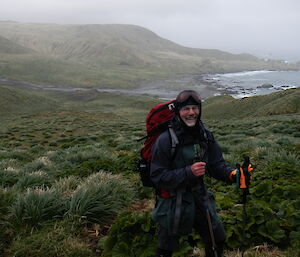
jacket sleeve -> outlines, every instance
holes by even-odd
[[[218,180],[220,180],[230,184],[232,183],[229,177],[230,173],[235,169],[226,163],[223,157],[220,145],[219,146],[218,142],[213,139],[209,142],[208,147],[208,170],[211,176]]]
[[[185,168],[172,169],[171,143],[168,133],[162,133],[156,141],[152,149],[152,158],[150,168],[150,177],[157,189],[175,190],[176,188],[183,187],[187,184],[192,180],[196,179],[197,177],[193,175],[192,171],[190,166],[184,167]]]

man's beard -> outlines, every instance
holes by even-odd
[[[196,115],[192,115],[190,116],[189,116],[181,120],[185,123],[185,125],[188,127],[194,127],[196,125],[198,118],[198,116]]]

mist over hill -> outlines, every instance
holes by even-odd
[[[147,64],[157,62],[156,58],[187,59],[188,57],[209,58],[213,58],[221,60],[238,61],[259,61],[256,57],[244,54],[237,55],[231,54],[217,50],[210,50],[196,49],[184,47],[162,38],[149,30],[133,25],[118,25],[114,24],[108,25],[67,25],[10,23],[2,22],[0,25],[1,34],[10,40],[40,53],[63,58],[63,59],[86,60],[98,60],[102,62],[114,63],[118,58],[121,61],[128,61],[128,64],[135,64],[135,62]]]
[[[234,54],[212,49],[199,49],[184,47],[162,38],[149,30],[135,25],[120,25],[116,24],[102,25],[67,25],[24,23],[1,21],[0,26],[0,67],[1,77],[55,84],[107,87],[123,87],[132,88],[144,81],[151,81],[157,79],[179,76],[183,74],[190,74],[213,73],[268,69],[276,70],[297,69],[295,64],[289,65],[281,61],[265,61],[248,54]],[[8,45],[15,46],[8,49]]]
[[[0,37],[0,54],[21,54],[30,53],[34,52],[32,50],[18,44],[9,40],[8,39],[1,36]]]

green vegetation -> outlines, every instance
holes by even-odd
[[[156,228],[150,217],[154,197],[152,190],[142,187],[135,167],[141,144],[135,141],[145,135],[144,123],[145,117],[150,108],[160,100],[144,97],[137,97],[97,92],[93,90],[73,92],[30,91],[13,89],[9,87],[0,87],[0,233],[0,251],[5,256],[37,256],[41,257],[98,256],[151,256],[156,243]],[[241,250],[248,248],[244,256],[280,256],[293,257],[299,254],[300,204],[298,195],[300,190],[300,164],[299,160],[300,138],[299,130],[300,118],[298,101],[290,102],[299,96],[299,90],[289,90],[265,96],[234,100],[229,97],[218,97],[207,100],[204,104],[204,121],[222,147],[226,161],[235,166],[236,161],[241,163],[243,154],[248,154],[257,168],[253,173],[251,187],[246,208],[248,216],[245,226],[242,222],[241,192],[235,188],[207,177],[206,182],[215,194],[218,211],[227,231],[226,256],[241,256]],[[182,239],[180,251],[175,256],[203,256],[203,249],[198,235],[192,235],[198,247],[193,252],[186,237]],[[235,116],[237,105],[241,111]]]
[[[223,118],[242,118],[247,116],[252,117],[265,116],[270,115],[289,114],[300,113],[300,88],[296,88],[298,89],[287,90],[268,95],[249,97],[237,100],[230,96],[220,96],[216,97],[206,100],[204,107],[203,114],[205,118],[212,118],[216,119]]]
[[[19,45],[1,36],[0,37],[0,53],[2,54],[6,53],[7,54],[19,54],[33,52],[30,49],[26,49],[26,48]]]
[[[44,110],[49,110],[54,109],[58,107],[58,102],[54,99],[49,99],[48,97],[44,97],[41,92],[34,91],[28,92],[27,90],[15,89],[11,87],[7,87],[1,86],[0,89],[1,100],[0,105],[0,114],[2,118],[6,117],[11,118],[14,116],[22,114],[28,114],[28,113],[32,114],[40,112]]]
[[[134,88],[139,84],[163,78],[180,76],[188,74],[213,73],[268,69],[273,70],[300,70],[299,64],[287,64],[282,61],[265,61],[247,54],[232,54],[216,50],[197,49],[184,47],[164,39],[144,28],[132,25],[82,25],[32,24],[3,21],[0,24],[0,73],[2,77],[24,81],[29,81],[46,85],[53,84],[57,85],[106,88]]]

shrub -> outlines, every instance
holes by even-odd
[[[85,180],[78,188],[72,196],[68,213],[71,217],[76,218],[84,219],[90,222],[94,222],[104,224],[112,220],[117,213],[123,208],[127,206],[130,202],[134,200],[134,191],[129,182],[119,175],[114,175],[101,171],[100,172],[92,175]]]
[[[149,213],[123,213],[117,217],[115,222],[110,229],[108,236],[100,241],[100,247],[104,250],[103,252],[104,256],[113,256],[117,257],[130,256],[137,256],[141,257],[152,256],[155,251],[156,247],[157,241],[155,234],[156,228],[152,221]]]
[[[275,213],[271,208],[253,200],[251,200],[251,206],[247,206],[247,218],[244,214],[241,206],[236,206],[225,215],[222,213],[221,217],[223,219],[227,236],[227,245],[231,248],[237,248],[241,247],[245,249],[251,245],[261,244],[264,242],[270,242],[275,243],[286,242],[286,237],[285,232],[282,228],[282,225],[274,214]],[[243,221],[247,221],[244,223]]]

